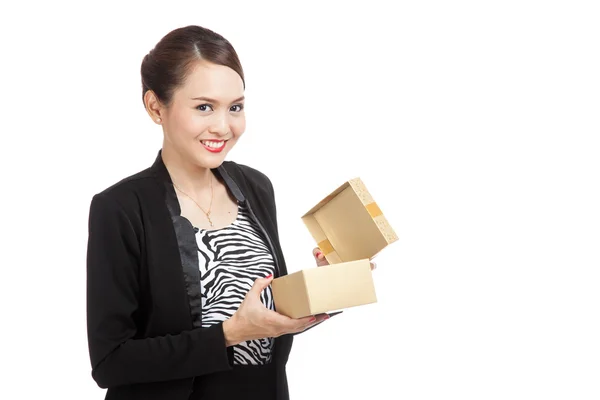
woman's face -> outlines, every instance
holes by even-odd
[[[224,161],[225,157],[245,130],[246,123],[244,109],[244,90],[242,78],[231,68],[206,62],[198,62],[195,68],[188,76],[183,85],[174,92],[171,103],[163,112],[164,143],[162,147],[168,146],[170,150],[176,153],[186,161],[203,168],[216,168]]]

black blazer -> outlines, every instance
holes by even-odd
[[[87,318],[88,340],[93,378],[101,388],[108,388],[106,399],[183,400],[188,398],[192,390],[194,377],[232,369],[231,348],[226,347],[221,324],[200,329],[199,273],[197,268],[186,264],[186,254],[180,254],[178,243],[178,225],[173,215],[178,216],[180,211],[168,172],[159,151],[155,163],[149,168],[123,180],[95,195],[90,205],[87,259]],[[287,271],[278,236],[274,190],[269,178],[257,170],[229,161],[213,170],[239,202],[245,202],[268,239],[276,264],[276,276],[286,275]],[[278,399],[288,400],[288,389],[285,369],[293,339],[292,334],[276,338],[273,358],[277,372],[276,380]]]

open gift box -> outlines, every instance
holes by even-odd
[[[273,280],[272,287],[275,305],[278,312],[293,318],[298,318],[377,302],[374,285],[370,268],[370,261],[383,249],[399,239],[396,234],[360,178],[356,178],[346,182],[322,200],[302,217],[303,222],[328,261],[330,266],[308,268]]]

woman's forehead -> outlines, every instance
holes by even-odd
[[[188,75],[184,83],[179,89],[179,97],[183,97],[190,100],[195,98],[206,97],[222,102],[230,102],[236,100],[244,95],[244,86],[241,77],[232,69],[226,66],[203,62],[198,62]]]

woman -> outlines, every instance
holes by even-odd
[[[90,207],[87,270],[88,338],[93,377],[100,387],[108,388],[106,399],[262,399],[288,399],[285,367],[292,344],[292,336],[328,319],[328,314],[292,320],[276,312],[269,284],[274,278],[288,273],[278,238],[273,185],[260,171],[223,159],[245,131],[244,102],[244,75],[235,50],[222,36],[198,26],[189,26],[168,33],[143,60],[141,68],[144,106],[154,122],[163,128],[164,142],[153,165],[147,169],[124,179],[94,196]],[[313,252],[319,266],[326,263],[316,248]]]

